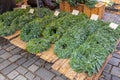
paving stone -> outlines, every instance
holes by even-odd
[[[26,75],[25,73],[25,77],[29,79],[30,80],[34,80],[32,79],[36,76],[30,72],[29,71]]]
[[[4,61],[4,59],[0,57],[0,63]]]
[[[0,57],[4,59],[7,59],[11,57],[13,55],[7,52],[6,52],[4,53],[0,56]]]
[[[20,53],[22,56],[28,54],[28,52],[22,51]]]
[[[1,45],[0,47],[0,51],[2,49]]]
[[[12,54],[16,54],[23,49],[17,48],[16,48],[10,51]]]
[[[25,68],[21,66],[19,66],[16,70],[20,73],[24,75],[24,74],[28,72],[29,71]]]
[[[39,67],[34,64],[32,65],[28,68],[28,69],[34,73]]]
[[[6,51],[2,49],[1,51],[0,49],[0,55],[1,55],[6,52]]]
[[[51,72],[43,68],[41,68],[35,73],[43,79],[46,80],[52,80],[52,78],[56,75]]]
[[[104,71],[109,73],[112,68],[112,65],[108,64],[107,64],[104,69]]]
[[[53,69],[51,69],[51,73],[52,72],[57,75],[60,76],[62,74],[57,71]]]
[[[19,75],[19,73],[17,71],[13,70],[12,72],[7,75],[8,78],[12,80],[13,79]]]
[[[1,73],[0,76],[0,80],[5,80],[5,78]]]
[[[28,61],[23,64],[23,66],[27,68],[35,62],[35,60],[33,59],[29,59]]]
[[[120,61],[120,59],[119,59],[112,57],[109,61],[108,63],[113,65],[118,66]]]
[[[50,70],[52,65],[53,64],[47,63],[46,62],[45,67],[46,69]]]
[[[3,73],[5,75],[11,72],[16,68],[19,67],[15,64],[12,64],[2,70],[1,73]]]
[[[9,57],[9,61],[14,62],[20,58],[21,58],[21,55],[16,55],[12,56],[10,59]]]
[[[27,59],[23,57],[21,58],[15,62],[16,64],[20,65],[27,61]]]
[[[6,49],[7,48],[12,45],[10,44],[10,42],[9,44],[2,46],[2,48]]]
[[[63,75],[60,76],[65,80],[69,80]]]
[[[64,80],[64,79],[58,76],[53,79],[54,80]]]
[[[106,80],[104,78],[100,78],[97,80]]]
[[[118,58],[119,60],[120,58],[120,54],[116,53],[114,53],[113,56],[114,57]]]
[[[101,73],[103,74],[104,78],[104,79],[109,80],[111,80],[111,74],[110,74],[106,72]]]
[[[35,77],[33,80],[41,80],[39,77]]]
[[[35,64],[40,67],[45,63],[45,61],[41,59],[40,59],[36,61]]]
[[[117,76],[112,76],[112,80],[120,80],[120,78],[116,77]]]
[[[20,75],[18,76],[13,80],[27,80],[27,78],[23,77],[25,76]]]
[[[116,76],[119,77],[120,77],[120,68],[116,67],[113,67],[111,71],[111,74]]]
[[[39,60],[40,58],[41,57],[34,56],[33,59],[35,60]]]
[[[6,67],[11,64],[10,61],[6,60],[0,64],[0,70],[4,69]]]
[[[6,49],[7,51],[11,51],[13,49],[17,47],[13,45],[11,46],[10,46],[7,48]]]

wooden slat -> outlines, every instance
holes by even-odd
[[[51,46],[48,50],[41,53],[41,55],[42,53],[41,58],[49,62],[53,62],[58,59],[56,55],[55,55],[53,50],[54,46],[55,45],[51,45]]]
[[[71,80],[73,80],[77,75],[77,73],[70,68],[65,75],[67,77]]]
[[[26,43],[21,40],[20,41],[20,36],[18,36],[18,37],[10,41],[11,43],[23,49],[26,49]]]
[[[36,56],[40,57],[41,55],[41,53],[37,53]]]
[[[61,67],[59,70],[60,73],[65,74],[66,74],[66,72],[70,69],[69,62],[71,60],[67,60]]]
[[[55,55],[52,56],[52,57],[47,60],[52,63],[53,63],[58,60],[58,57]]]
[[[81,73],[77,74],[77,76],[75,78],[75,80],[86,80],[84,79],[88,76],[87,75],[86,73]]]
[[[68,60],[66,59],[59,59],[59,60],[55,62],[52,66],[53,69],[58,71],[63,64]]]
[[[94,80],[95,74],[93,74],[93,75],[89,77],[88,75],[87,78],[84,80]]]
[[[5,38],[9,40],[19,35],[20,33],[20,31],[17,31],[12,35],[4,37]]]
[[[59,7],[61,11],[65,11],[65,3],[61,1],[59,5]]]

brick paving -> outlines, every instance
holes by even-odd
[[[4,45],[0,45],[0,80],[68,80],[65,76],[56,71],[51,68],[51,66],[52,64],[45,61],[34,55],[30,54],[28,59],[27,57],[26,59],[27,54],[29,53],[25,51],[10,43],[8,43]],[[2,44],[1,41],[0,44]]]

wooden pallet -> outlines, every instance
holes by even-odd
[[[58,57],[53,53],[53,49],[54,45],[51,45],[50,49],[48,49],[48,50],[41,53],[36,54],[36,56],[37,56],[48,62],[53,63],[57,60],[58,60]],[[20,48],[25,50],[26,48],[26,43],[21,40],[20,41],[20,36],[19,36],[15,38],[10,41],[11,43],[19,47],[20,47]],[[48,56],[48,54],[49,54],[49,55]]]
[[[108,56],[104,64],[98,73],[99,74],[94,74],[90,77],[87,77],[89,76],[85,73],[77,73],[74,71],[72,69],[69,64],[69,61],[71,60],[67,59],[58,59],[58,57],[54,54],[53,49],[54,49],[54,45],[51,45],[51,46],[48,50],[41,53],[36,54],[36,56],[37,56],[48,62],[53,63],[52,68],[57,71],[61,73],[71,80],[98,80],[99,75],[100,76],[108,61],[111,56],[111,55]],[[23,49],[27,48],[26,47],[26,43],[21,40],[20,41],[20,36],[14,37],[17,35],[19,35],[19,32],[16,32],[16,33],[8,37],[5,38],[8,39],[12,39],[10,42],[15,45]]]
[[[17,31],[12,35],[4,37],[5,38],[9,40],[10,40],[16,37],[20,34],[20,31]]]
[[[60,59],[53,64],[52,67],[53,69],[61,73],[67,77],[71,80],[98,80],[98,79],[106,65],[108,61],[111,57],[111,55],[109,55],[106,59],[106,60],[99,72],[97,74],[93,74],[91,77],[87,77],[89,76],[85,73],[77,73],[74,71],[72,69],[69,64],[69,61],[71,60],[67,59]]]

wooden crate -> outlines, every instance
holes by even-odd
[[[92,14],[96,14],[99,15],[99,19],[100,19],[104,16],[105,8],[105,3],[99,3],[97,4],[96,4],[94,8],[90,8],[85,5],[84,6],[84,13],[89,17],[91,17]]]
[[[71,12],[71,6],[66,0],[64,3],[65,7],[64,5],[65,8],[66,13],[67,12]]]
[[[81,12],[85,11],[84,10],[84,4],[78,4],[80,5],[76,6],[76,10],[80,11]]]
[[[80,10],[78,11],[83,12],[84,8],[84,4],[80,4],[76,6],[75,7],[70,5],[67,1],[63,1],[65,2],[60,2],[60,3],[59,7],[61,11],[70,12],[74,11],[73,10],[73,9]]]
[[[61,1],[59,5],[59,7],[61,11],[65,11],[65,2],[63,2]]]

